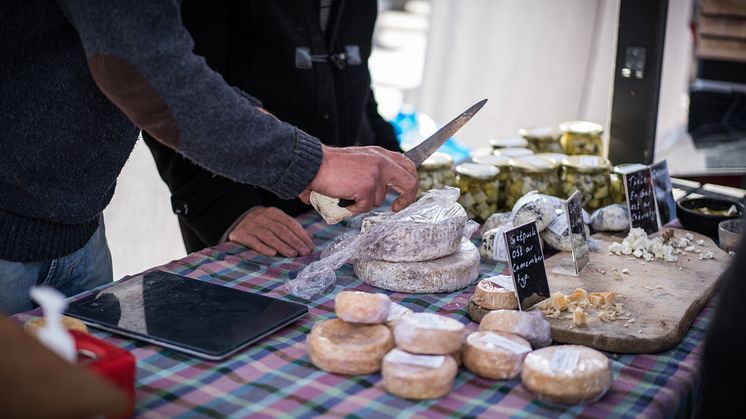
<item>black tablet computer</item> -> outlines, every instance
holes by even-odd
[[[90,326],[142,340],[199,357],[214,360],[220,360],[306,315],[308,310],[305,305],[281,300],[160,271],[154,271],[138,277],[115,283],[110,286],[70,303],[66,314],[80,319]]]

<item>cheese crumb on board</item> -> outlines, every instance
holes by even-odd
[[[381,368],[381,362],[385,354],[394,347],[394,341],[390,330],[384,325],[351,324],[338,319],[330,319],[315,323],[307,339],[307,349],[312,363],[317,367],[328,372],[346,375],[360,375],[378,372]]]
[[[390,299],[387,295],[379,293],[370,293],[358,291],[340,291],[335,298],[335,310],[337,317],[344,321],[352,323],[374,324],[387,322],[391,305]]]
[[[464,337],[464,325],[457,320],[431,313],[415,313],[401,318],[397,323],[394,329],[395,344],[401,349],[414,354],[446,355],[455,352],[461,348]]]
[[[456,362],[451,356],[414,355],[398,349],[393,349],[383,359],[382,373],[383,385],[386,391],[398,397],[414,400],[423,400],[436,399],[447,395],[452,388],[458,369]]]
[[[479,331],[492,331],[510,333],[517,335],[525,339],[530,343],[532,347],[542,347],[550,345],[552,341],[551,331],[549,323],[538,312],[530,312],[510,310],[495,310],[484,316],[479,327]]]
[[[538,307],[545,317],[559,319],[563,311],[568,313],[563,319],[572,319],[575,324],[581,326],[575,320],[587,323],[589,309],[596,309],[598,318],[602,321],[610,321],[628,319],[630,314],[629,312],[625,312],[623,304],[616,302],[617,296],[614,292],[595,292],[589,293],[582,289],[576,289],[572,294],[566,297],[569,302],[566,306],[560,306],[554,303],[565,295],[561,292],[557,292],[553,294],[551,298],[539,303]],[[582,310],[582,314],[574,315],[579,309]]]
[[[480,331],[470,334],[467,338],[463,350],[463,362],[465,367],[477,375],[495,380],[508,380],[517,377],[520,372],[524,358],[532,350],[530,345],[525,339],[513,334],[489,331]]]
[[[595,401],[601,398],[609,389],[612,383],[612,375],[607,357],[603,353],[588,347],[577,345],[559,345],[536,350],[528,354],[525,358],[521,374],[522,383],[528,389],[538,395],[540,399],[566,404],[576,404]]]
[[[492,281],[490,278],[482,280],[478,283],[473,296],[473,301],[482,308],[490,310],[503,309],[518,309],[518,302],[513,290],[509,290]]]
[[[587,320],[588,322],[587,314],[582,308],[578,307],[577,307],[573,313],[572,316],[573,323],[578,326],[583,327],[587,326]]]

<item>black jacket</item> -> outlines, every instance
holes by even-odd
[[[320,29],[318,1],[309,0],[295,1],[262,0],[242,1],[205,1],[185,0],[182,6],[182,19],[195,41],[195,53],[204,56],[209,66],[223,75],[228,83],[245,91],[262,101],[263,107],[283,121],[293,124],[333,146],[376,145],[399,151],[393,127],[380,116],[370,87],[371,81],[367,65],[372,43],[372,35],[377,14],[377,2],[373,0],[335,0],[325,35]],[[192,252],[217,243],[229,227],[248,209],[255,206],[275,206],[294,216],[306,211],[310,208],[298,200],[285,201],[262,189],[234,182],[203,169],[142,133],[154,157],[161,176],[170,188],[173,211],[178,215],[187,251]],[[326,59],[327,55],[350,51],[353,57],[340,66]],[[309,56],[314,57],[309,68]]]

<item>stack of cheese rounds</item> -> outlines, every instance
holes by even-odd
[[[459,356],[464,338],[464,326],[457,320],[431,313],[415,313],[401,318],[395,325],[394,334],[397,347],[384,357],[382,371],[384,388],[390,393],[403,398],[417,400],[433,399],[445,396],[452,388],[458,369],[458,365],[455,357]]]
[[[498,310],[514,310],[518,308],[518,302],[513,290],[507,287],[512,283],[512,277],[504,275],[500,275],[483,279],[477,284],[473,295],[469,302],[468,309],[469,316],[477,323],[480,323],[485,315],[491,311]]]

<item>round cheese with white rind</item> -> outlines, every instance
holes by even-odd
[[[319,368],[328,372],[346,375],[358,375],[375,373],[380,370],[382,360],[386,353],[395,346],[390,329],[383,325],[368,325],[347,323],[339,319],[330,319],[315,323],[307,339],[307,349],[312,363]]]
[[[521,375],[523,385],[543,399],[556,403],[571,404],[588,403],[598,401],[608,390],[612,384],[612,375],[608,359],[603,353],[588,347],[576,345],[561,345],[548,347],[531,352],[525,358]]]
[[[455,352],[461,348],[464,338],[464,325],[457,320],[432,313],[415,313],[401,318],[397,323],[394,329],[394,336],[397,347],[411,353],[416,354],[447,355]]]
[[[508,259],[507,245],[504,236],[504,232],[514,227],[512,223],[506,223],[494,229],[484,232],[481,239],[479,251],[480,256],[486,259],[489,259],[501,261],[507,261]]]
[[[453,208],[445,212],[445,216],[437,222],[426,220],[409,219],[394,221],[387,228],[374,230],[375,238],[365,250],[365,257],[372,259],[393,262],[411,262],[431,260],[443,257],[454,253],[460,245],[465,225],[468,219],[465,210],[458,203],[454,203]],[[361,233],[368,233],[376,226],[393,216],[392,212],[373,215],[364,219],[361,228]]]
[[[546,245],[553,249],[560,251],[572,251],[572,246],[569,232],[569,228],[565,229],[563,235],[558,234],[549,227],[540,233],[540,235]],[[585,225],[586,237],[590,237],[590,231],[587,225]],[[564,213],[557,216],[565,217]]]
[[[505,288],[493,282],[488,278],[480,281],[476,287],[472,298],[475,303],[481,307],[488,310],[509,309],[518,309],[518,302],[514,291]]]
[[[384,388],[390,393],[401,398],[416,400],[423,400],[436,399],[447,395],[452,388],[458,369],[456,362],[451,356],[414,355],[398,349],[394,349],[383,358],[382,375]]]
[[[353,215],[353,213],[347,209],[339,206],[340,199],[326,196],[315,192],[310,192],[309,200],[314,209],[319,213],[327,224],[336,224],[344,219]]]
[[[506,333],[487,331],[473,332],[468,336],[464,345],[462,358],[465,367],[479,376],[499,380],[508,380],[516,378],[520,373],[524,358],[532,349],[529,343],[524,339],[516,335]]]
[[[513,213],[511,212],[494,213],[488,217],[483,224],[482,229],[485,232],[499,227],[506,224],[512,223]]]
[[[626,206],[619,204],[613,204],[608,206],[600,208],[593,212],[590,219],[591,226],[595,232],[605,231],[609,232],[622,231],[629,229],[629,214]]]
[[[528,341],[532,347],[537,348],[544,347],[550,345],[552,341],[550,325],[540,312],[536,311],[529,312],[513,310],[495,310],[485,315],[480,323],[479,331],[493,331],[511,333],[520,336]]]
[[[472,243],[464,239],[456,252],[450,255],[430,261],[412,262],[391,262],[376,260],[357,260],[354,264],[355,275],[369,285],[396,292],[411,293],[433,293],[450,292],[469,286],[478,277],[480,260],[478,251]]]
[[[373,324],[383,323],[387,321],[391,305],[391,300],[387,295],[379,293],[370,293],[358,291],[340,291],[335,298],[335,311],[337,316],[344,321],[352,323]]]
[[[512,211],[513,215],[513,225],[518,226],[530,222],[535,221],[537,230],[540,232],[548,227],[555,217],[555,209],[550,199],[544,195],[536,193],[529,193],[518,200],[515,204]]]

